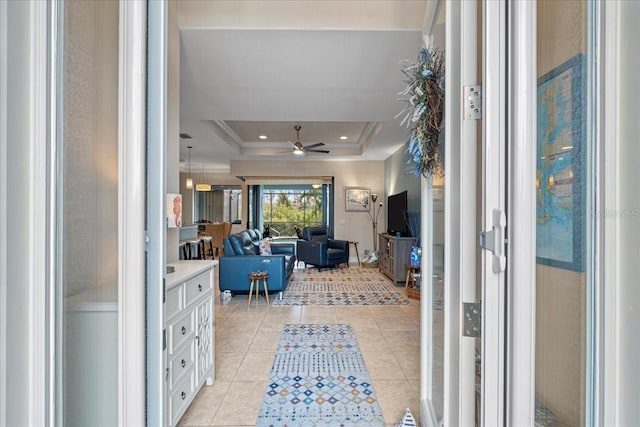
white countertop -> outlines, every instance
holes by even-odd
[[[66,297],[64,302],[66,311],[81,312],[118,312],[118,291],[117,286],[100,286],[92,288],[72,296]]]
[[[166,288],[168,290],[201,273],[213,268],[219,262],[216,260],[181,260],[167,264],[175,267],[175,272],[166,274]]]
[[[101,286],[87,290],[75,295],[65,298],[65,309],[68,311],[81,312],[117,312],[118,308],[118,291],[117,286]],[[195,276],[212,268],[219,263],[217,260],[183,260],[173,262],[169,264],[175,267],[175,272],[166,274],[167,290],[182,283],[190,278]]]

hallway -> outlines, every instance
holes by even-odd
[[[216,336],[215,343],[216,380],[213,386],[204,386],[180,421],[180,426],[254,426],[260,408],[282,328],[286,324],[328,324],[345,323],[353,325],[387,425],[392,426],[399,421],[407,407],[411,409],[415,417],[419,419],[420,366],[420,301],[410,299],[410,305],[368,306],[268,306],[262,296],[258,305],[247,306],[247,296],[241,295],[233,297],[227,304],[221,304],[216,284],[215,307]],[[399,286],[398,291],[405,293]]]

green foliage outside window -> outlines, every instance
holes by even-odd
[[[265,226],[270,226],[276,236],[296,236],[295,226],[302,228],[309,226],[319,225],[323,223],[323,200],[322,189],[313,189],[306,190],[275,190],[265,189],[263,193],[263,217]]]

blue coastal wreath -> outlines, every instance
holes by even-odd
[[[416,62],[405,60],[401,61],[402,69],[407,86],[400,94],[407,105],[396,117],[404,116],[400,125],[406,125],[410,130],[409,143],[406,151],[408,155],[407,166],[417,176],[422,175],[426,177],[435,174],[442,175],[438,143],[440,131],[443,124],[444,100],[444,54],[441,50],[422,47]]]

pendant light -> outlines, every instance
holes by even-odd
[[[189,150],[188,159],[188,174],[189,174],[186,180],[186,188],[188,189],[192,189],[193,187],[193,180],[191,176],[190,164],[191,150],[194,147],[190,146],[187,146],[188,150]]]
[[[195,185],[195,190],[198,191],[211,191],[211,184],[205,183],[205,167],[203,162],[202,168],[203,166],[202,178],[201,182]]]

